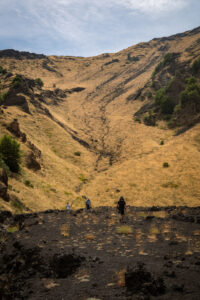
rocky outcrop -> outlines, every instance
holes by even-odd
[[[17,93],[16,94],[16,90],[12,89],[10,89],[5,99],[4,104],[6,106],[18,106],[25,112],[30,114],[30,111],[27,99],[26,98],[24,95]]]
[[[23,51],[19,51],[11,49],[7,49],[5,50],[1,50],[0,53],[0,58],[6,57],[7,58],[14,58],[19,60],[28,59],[42,59],[46,58],[46,56],[42,54],[37,54]]]
[[[8,130],[16,136],[16,137],[21,138],[21,140],[24,144],[27,141],[26,134],[22,132],[21,132],[19,124],[18,119],[14,119],[7,127]]]
[[[9,201],[9,196],[7,192],[8,188],[8,179],[7,172],[4,170],[6,169],[0,168],[0,197],[4,199],[5,201]]]
[[[27,157],[27,166],[29,169],[33,169],[33,170],[37,171],[41,169],[41,165],[40,164],[37,160],[37,158],[34,152],[30,152]]]

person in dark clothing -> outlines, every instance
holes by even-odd
[[[126,207],[126,203],[123,197],[124,196],[121,196],[117,204],[117,207],[118,211],[121,216],[120,222],[121,221],[122,221],[124,217]]]
[[[85,203],[86,205],[86,209],[89,210],[90,210],[91,206],[91,202],[89,198],[87,198]]]

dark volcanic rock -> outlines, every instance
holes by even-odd
[[[125,280],[127,291],[133,293],[133,294],[137,294],[141,292],[145,294],[150,295],[157,296],[165,293],[165,287],[164,282],[162,278],[154,279],[151,274],[151,273],[146,270],[145,269],[143,265],[144,264],[139,264],[137,268],[130,268],[130,266],[125,274]]]
[[[27,167],[30,169],[32,169],[36,171],[41,169],[41,165],[40,164],[37,160],[36,155],[35,156],[34,152],[30,152],[27,157]]]
[[[62,299],[85,300],[89,298],[125,300],[140,299],[168,299],[172,300],[189,299],[198,299],[200,291],[200,274],[199,270],[200,252],[198,248],[199,242],[199,224],[195,222],[186,222],[174,219],[173,215],[181,214],[185,216],[192,216],[195,220],[200,213],[200,208],[177,207],[138,208],[127,206],[125,219],[126,224],[121,224],[115,208],[107,207],[99,207],[87,212],[83,209],[71,212],[55,210],[48,210],[44,212],[24,214],[13,216],[8,212],[0,212],[0,291],[2,299]],[[132,229],[129,233],[118,233],[118,227],[128,227]],[[150,222],[145,220],[148,215],[153,217]],[[11,229],[15,229],[19,231],[12,233]]]
[[[60,278],[65,278],[70,275],[74,273],[79,266],[80,268],[81,263],[83,259],[82,257],[77,257],[71,254],[57,255],[56,253],[53,258],[51,263],[51,267],[54,273],[55,277]]]

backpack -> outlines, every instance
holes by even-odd
[[[87,199],[86,201],[86,205],[90,206],[90,199]]]

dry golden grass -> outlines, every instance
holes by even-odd
[[[15,233],[15,232],[19,231],[19,226],[17,225],[13,226],[10,226],[6,228],[7,232],[11,233]]]
[[[133,114],[146,102],[136,101],[126,101],[127,96],[134,93],[150,79],[155,65],[126,84],[122,83],[129,77],[132,72],[141,70],[142,66],[146,66],[152,57],[161,54],[154,48],[155,42],[151,40],[149,49],[142,48],[137,45],[106,57],[102,56],[86,58],[49,57],[58,73],[62,73],[63,77],[54,72],[50,72],[42,67],[42,60],[17,60],[5,58],[0,58],[0,64],[15,73],[21,73],[31,78],[39,77],[45,82],[44,89],[53,90],[55,86],[62,89],[69,89],[79,86],[85,87],[84,92],[68,94],[64,101],[56,105],[41,104],[53,115],[53,120],[43,114],[28,100],[32,115],[26,114],[16,107],[8,107],[0,121],[0,136],[8,132],[3,124],[18,118],[21,130],[27,134],[27,138],[42,151],[41,163],[42,167],[41,171],[34,172],[26,168],[24,159],[22,177],[16,178],[9,178],[9,183],[14,189],[13,193],[32,211],[44,210],[50,208],[62,209],[68,201],[73,204],[73,209],[85,207],[81,195],[86,195],[92,200],[92,206],[109,205],[113,206],[121,194],[125,197],[127,204],[138,206],[153,206],[181,205],[196,206],[200,205],[199,167],[200,159],[200,125],[198,124],[180,136],[174,136],[174,131],[167,129],[166,125],[161,121],[157,127],[150,127],[133,121]],[[192,45],[200,35],[196,35],[169,42],[169,52],[177,52]],[[89,143],[92,147],[88,150],[70,136],[71,131],[76,131],[78,137]],[[141,55],[140,62],[127,63],[128,52],[133,56]],[[14,210],[10,204],[0,200],[0,209]],[[21,146],[25,157],[29,150],[25,144]],[[24,184],[24,180],[30,180],[34,187],[30,188]],[[182,53],[180,61],[184,62],[188,59],[186,54]],[[119,59],[118,63],[104,65],[115,58]],[[166,161],[170,164],[170,168],[163,168],[162,164]],[[113,153],[113,164],[106,153]],[[125,91],[121,94],[115,93],[119,87]],[[105,84],[114,74],[119,74],[114,79]],[[100,159],[98,152],[105,153]],[[164,140],[164,145],[160,145],[160,140]],[[81,152],[80,157],[73,154]]]
[[[63,224],[60,229],[61,233],[63,236],[68,237],[69,235],[69,226],[67,224]]]
[[[125,274],[126,270],[125,268],[121,270],[116,272],[115,274],[117,278],[117,285],[120,287],[125,287]]]
[[[91,234],[86,234],[85,237],[86,240],[94,240],[95,239],[95,235]]]
[[[132,227],[125,225],[121,226],[116,228],[116,232],[119,234],[132,234],[133,232],[133,231]]]

